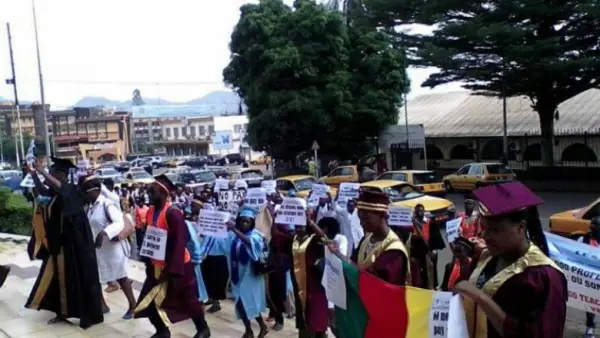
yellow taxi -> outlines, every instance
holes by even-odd
[[[312,176],[308,175],[294,175],[290,176],[287,176],[276,179],[276,186],[278,190],[282,195],[287,196],[290,190],[294,189],[297,193],[297,197],[308,198],[311,191],[313,185],[322,183],[321,181]],[[330,195],[335,196],[337,192],[337,189],[330,187]]]
[[[450,219],[454,219],[456,211],[452,202],[446,199],[423,194],[418,188],[411,184],[403,181],[393,180],[377,180],[366,182],[361,184],[361,189],[366,190],[374,190],[380,192],[386,193],[390,199],[391,205],[413,208],[418,204],[423,204],[426,213],[426,217],[437,223],[443,223]]]
[[[549,225],[551,232],[568,237],[577,237],[589,233],[591,220],[592,218],[600,216],[600,198],[593,202],[579,209],[565,211],[552,215],[549,221]]]
[[[360,178],[358,169],[356,165],[348,165],[344,166],[339,166],[334,169],[326,176],[321,177],[320,180],[331,187],[338,187],[342,183],[355,183],[359,182]]]
[[[432,195],[444,196],[446,192],[444,184],[433,171],[423,170],[400,170],[398,171],[389,171],[382,174],[375,179],[378,180],[394,180],[406,182],[412,184],[425,194]]]
[[[473,190],[486,185],[512,181],[516,179],[516,174],[507,166],[498,162],[487,162],[483,163],[471,163],[464,166],[454,173],[443,177],[443,181],[446,191],[450,192],[456,190]]]
[[[255,165],[264,165],[271,162],[272,161],[270,156],[264,155],[262,155],[256,159],[254,159],[250,160],[250,164]]]

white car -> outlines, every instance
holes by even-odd
[[[115,169],[113,168],[102,168],[95,171],[95,176],[96,176],[101,179],[107,179],[109,178],[114,180],[117,177],[121,178],[122,174]]]

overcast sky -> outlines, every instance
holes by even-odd
[[[222,81],[222,70],[229,61],[228,45],[231,33],[239,17],[239,6],[250,1],[238,0],[101,0],[37,0],[36,5],[43,73],[45,80],[46,101],[54,106],[68,106],[85,96],[100,96],[121,100],[130,99],[133,88],[140,88],[144,97],[157,97],[173,101],[185,101],[200,97],[212,91],[226,89]],[[11,78],[6,23],[10,21],[20,100],[39,101],[40,96],[31,0],[0,0],[0,97],[12,99],[12,88],[4,83],[4,79]],[[432,71],[427,69],[409,69],[412,85],[411,96],[432,92],[419,86]],[[436,88],[436,92],[460,90],[459,86],[455,84]]]

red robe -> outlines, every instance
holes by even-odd
[[[364,270],[388,283],[400,286],[405,286],[408,278],[408,262],[406,253],[400,250],[394,249],[390,249],[379,253],[375,259],[366,269]],[[357,248],[352,256],[352,262],[357,263],[361,260],[359,256],[361,246],[362,248],[364,241],[370,236],[366,236],[361,239]],[[401,240],[396,236],[397,240],[401,242]],[[394,234],[391,230],[390,234]]]
[[[183,213],[173,208],[167,212],[166,217],[169,228],[167,238],[167,245],[164,270],[161,278],[167,281],[166,288],[166,295],[159,307],[159,313],[165,324],[174,323],[199,316],[203,314],[203,305],[199,300],[197,284],[193,262],[184,262],[186,243],[190,240]],[[146,268],[146,279],[140,293],[135,313],[135,318],[149,317],[156,308],[155,300],[150,299],[149,294],[155,287],[160,285],[162,281],[157,280],[154,275],[154,266],[145,258]]]

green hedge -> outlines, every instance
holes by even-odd
[[[32,205],[20,194],[16,194],[10,191],[10,189],[4,187],[0,187],[0,232],[17,234],[20,235],[30,235],[32,223]]]

